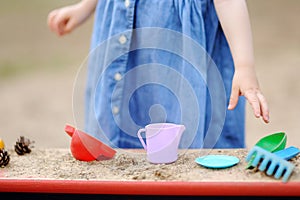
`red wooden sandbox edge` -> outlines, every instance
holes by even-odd
[[[300,196],[300,182],[290,182],[286,183],[278,182],[191,182],[169,181],[108,181],[86,180],[54,180],[32,179],[0,179],[0,192],[19,192],[42,193],[53,193],[76,194],[103,194],[126,195],[167,195],[190,196]]]

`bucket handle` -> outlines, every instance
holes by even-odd
[[[146,132],[146,129],[144,128],[140,129],[139,129],[137,134],[139,139],[145,150],[147,150],[147,146],[144,141],[141,135],[141,133]]]

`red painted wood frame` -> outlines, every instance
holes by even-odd
[[[0,179],[0,192],[19,192],[42,193],[53,193],[76,194],[103,194],[126,195],[167,195],[190,196],[300,196],[300,182],[290,182],[286,183],[278,182],[191,182],[169,181],[109,181],[87,180],[55,180],[33,179]]]

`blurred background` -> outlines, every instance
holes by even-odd
[[[12,148],[18,138],[22,135],[35,141],[35,147],[56,148],[68,148],[70,144],[70,137],[63,131],[66,123],[74,124],[72,108],[72,99],[73,85],[79,68],[88,54],[93,22],[92,17],[78,29],[65,37],[58,37],[47,28],[47,16],[50,11],[56,8],[78,2],[74,0],[43,0],[29,0],[25,1],[15,0],[1,1],[0,12],[0,121],[0,137],[5,141],[7,148]],[[269,124],[263,123],[261,119],[256,119],[253,115],[249,105],[247,104],[246,143],[249,149],[256,141],[265,135],[282,131],[287,133],[287,145],[294,145],[300,147],[300,134],[297,130],[300,126],[300,28],[299,24],[300,18],[300,0],[248,0],[248,5],[253,32],[257,74],[261,88],[269,103],[271,116]]]

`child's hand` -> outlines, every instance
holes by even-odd
[[[76,27],[80,25],[90,16],[96,5],[96,1],[94,0],[86,0],[88,1],[83,1],[77,4],[72,5],[57,9],[49,13],[48,18],[48,25],[51,31],[55,32],[57,35],[61,36],[69,33],[73,31]]]
[[[259,86],[255,73],[254,68],[247,68],[239,67],[238,69],[237,67],[233,78],[231,95],[229,104],[228,108],[229,110],[233,110],[236,106],[237,105],[239,96],[241,95],[245,96],[248,101],[250,104],[253,110],[254,114],[257,118],[262,117],[265,122],[268,123],[269,121],[269,111],[267,102],[265,98],[261,92],[259,88]]]

